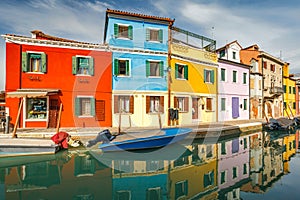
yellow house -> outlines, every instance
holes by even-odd
[[[178,111],[178,117],[177,124],[182,125],[187,125],[196,124],[200,122],[215,122],[217,118],[217,55],[215,52],[215,41],[177,28],[173,29],[173,33],[176,32],[175,36],[182,34],[187,37],[192,37],[196,39],[202,40],[208,43],[208,45],[204,47],[192,45],[190,43],[179,40],[174,37],[172,40],[170,48],[171,54],[169,62],[171,73],[171,82],[169,87],[170,91],[170,108],[173,108]],[[200,40],[198,44],[204,44]]]
[[[289,74],[289,63],[285,63],[285,64],[283,67],[283,88],[284,92],[283,96],[284,100],[284,116],[292,117],[295,116],[296,112],[296,80],[293,79],[293,75]]]

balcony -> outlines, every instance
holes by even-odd
[[[284,93],[284,91],[282,87],[278,87],[277,86],[273,87],[270,87],[270,94],[280,95]]]

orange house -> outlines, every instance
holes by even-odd
[[[3,35],[6,41],[6,105],[9,109],[9,115],[13,124],[18,123],[20,128],[34,127],[49,128],[57,126],[60,115],[60,127],[107,127],[111,126],[111,108],[112,74],[111,63],[112,57],[111,52],[107,51],[107,47],[103,45],[79,42],[51,36],[47,35],[40,31],[32,31],[32,37],[19,36],[15,35]]]

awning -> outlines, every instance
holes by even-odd
[[[39,97],[43,97],[51,95],[58,94],[60,90],[56,89],[18,89],[15,91],[11,92],[7,92],[6,94],[6,98],[16,98],[27,97],[32,98]]]

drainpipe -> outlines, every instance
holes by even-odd
[[[169,111],[170,113],[171,101],[171,45],[172,41],[171,43],[172,37],[171,32],[172,22],[169,22],[168,30],[169,28],[168,37],[168,65],[167,69],[168,77],[167,82],[168,80],[168,111],[167,109],[168,117],[168,123],[167,123],[169,127],[171,124],[170,115]]]
[[[262,59],[261,65],[262,71],[262,76],[263,74],[262,79],[262,111],[261,115],[263,115],[263,113],[266,115],[268,114],[265,113],[265,109],[264,96],[264,65],[263,67],[264,63],[263,56],[261,57]],[[267,118],[268,120],[268,116],[265,116]],[[264,117],[262,116],[261,116],[262,118]]]

